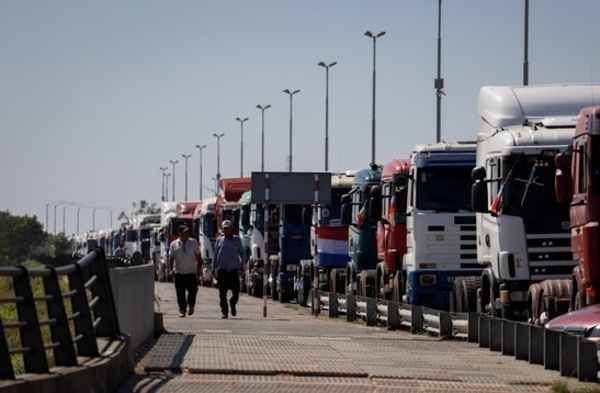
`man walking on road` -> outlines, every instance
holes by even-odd
[[[179,309],[179,317],[185,317],[187,308],[187,315],[193,315],[198,289],[198,277],[201,273],[202,259],[198,243],[189,237],[189,228],[185,225],[181,225],[178,230],[179,234],[179,239],[171,243],[169,250],[169,267],[170,275],[174,277],[174,281]]]
[[[239,279],[239,272],[246,269],[246,258],[245,251],[240,238],[233,235],[230,220],[224,220],[222,224],[223,235],[216,240],[213,262],[213,274],[218,280],[220,303],[222,314],[222,318],[227,318],[229,310],[227,299],[227,291],[232,290],[232,296],[228,303],[231,308],[231,315],[236,316],[237,312],[236,307],[239,297],[240,286]]]

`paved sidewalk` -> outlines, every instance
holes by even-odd
[[[268,300],[268,316],[263,318],[263,300],[241,294],[237,316],[221,319],[217,290],[210,288],[199,288],[195,315],[179,319],[173,284],[156,283],[156,293],[160,299],[160,310],[165,314],[164,323],[167,330],[139,362],[135,373],[118,392],[280,392],[477,392],[550,392],[554,381],[565,381],[571,389],[600,386],[560,377],[559,373],[479,347],[475,344],[456,340],[444,340],[424,335],[412,335],[405,331],[390,332],[380,327],[367,327],[360,323],[347,323],[344,318],[330,319],[325,316],[315,317],[310,315],[310,310],[293,304],[284,305]]]

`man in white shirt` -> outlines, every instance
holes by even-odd
[[[179,238],[171,243],[169,250],[169,267],[170,275],[174,277],[174,282],[180,314],[179,317],[185,317],[186,313],[189,315],[193,315],[198,289],[198,277],[201,273],[202,259],[199,246],[197,242],[189,236],[189,229],[186,225],[182,225],[178,228]]]

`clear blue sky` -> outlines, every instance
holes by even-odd
[[[234,178],[240,175],[240,124],[235,117],[250,117],[244,126],[244,176],[261,169],[261,116],[257,104],[273,106],[265,112],[265,166],[268,171],[285,171],[289,145],[289,97],[283,89],[300,89],[293,102],[293,171],[324,170],[325,100],[325,69],[316,65],[319,61],[339,63],[330,70],[329,170],[361,169],[371,161],[372,75],[373,40],[363,35],[366,30],[388,33],[377,41],[377,127],[376,162],[383,164],[393,158],[407,157],[415,144],[435,141],[436,107],[434,83],[437,73],[437,0],[265,0],[173,1],[134,0],[126,1],[5,1],[0,2],[0,148],[1,210],[18,215],[35,215],[45,224],[47,204],[61,199],[87,206],[131,209],[132,201],[159,202],[161,195],[161,167],[172,167],[168,160],[176,160],[176,200],[185,199],[185,166],[182,154],[193,154],[188,163],[188,199],[199,198],[199,143],[209,146],[203,153],[203,185],[213,189],[217,165],[216,133],[226,134],[221,140],[221,176]],[[446,91],[442,104],[442,138],[447,141],[475,140],[478,128],[477,95],[481,86],[522,84],[524,0],[444,0],[442,6],[442,73]],[[600,0],[530,0],[530,84],[600,81]],[[76,232],[76,206],[66,209],[66,234]],[[96,229],[109,228],[110,210],[96,210]],[[92,228],[92,209],[80,210],[80,232]],[[62,230],[62,207],[58,207],[57,230]],[[53,231],[54,217],[51,204],[48,230]]]

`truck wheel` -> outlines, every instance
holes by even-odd
[[[297,297],[299,306],[307,307],[307,301],[309,292],[310,284],[310,276],[307,275],[305,263],[300,263],[297,270],[298,283],[297,288]]]
[[[344,293],[347,295],[355,295],[356,293],[356,289],[357,285],[356,281],[356,277],[354,273],[354,269],[352,265],[349,265],[346,272],[346,276],[344,282]]]
[[[404,294],[405,285],[403,277],[403,272],[401,271],[397,271],[393,279],[393,284],[392,301],[396,303],[400,303],[402,302],[402,298]]]
[[[280,288],[279,293],[279,299],[280,303],[289,303],[293,297],[293,293],[282,293]]]
[[[276,282],[278,273],[277,268],[276,266],[273,266],[271,271],[272,271],[271,292],[273,301],[278,301],[279,299],[279,291],[277,288],[277,284]]]
[[[377,272],[374,270],[363,271],[360,275],[361,290],[358,295],[370,298],[377,298],[376,288],[377,286]]]

